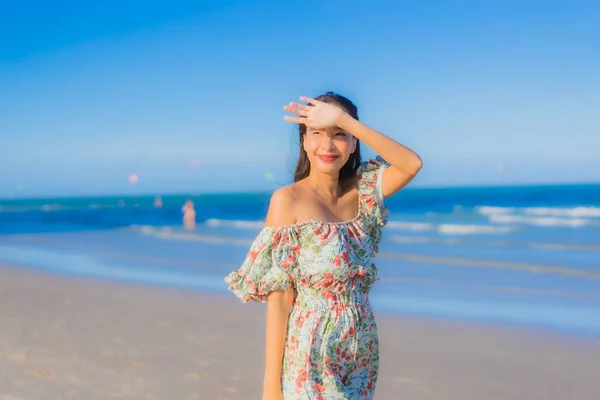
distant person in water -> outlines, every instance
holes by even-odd
[[[188,199],[182,208],[183,218],[183,222],[185,229],[191,230],[195,228],[196,222],[196,213],[194,208],[194,204],[192,200]]]
[[[160,196],[156,196],[154,199],[154,207],[157,208],[161,208],[163,204],[162,197]]]
[[[369,400],[373,398],[378,375],[379,359],[378,331],[368,296],[371,286],[377,279],[377,269],[373,263],[387,218],[387,209],[383,202],[409,183],[421,169],[422,161],[416,153],[387,136],[358,121],[357,108],[348,98],[329,92],[314,99],[301,97],[306,104],[291,102],[283,108],[294,115],[283,118],[298,125],[300,149],[293,184],[276,190],[271,198],[265,226],[255,239],[241,268],[230,273],[225,279],[231,291],[245,302],[267,302],[266,345],[263,390],[263,400],[342,400]],[[369,146],[384,158],[361,162],[360,141]]]

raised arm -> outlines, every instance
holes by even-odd
[[[263,386],[263,400],[282,400],[281,380],[282,364],[288,320],[294,297],[294,288],[286,291],[277,290],[270,292],[267,298],[266,329],[265,360],[265,366]],[[279,226],[294,223],[293,213],[290,212],[292,199],[288,190],[283,188],[276,191],[271,198],[266,222],[267,226]]]
[[[389,137],[375,130],[353,118],[347,113],[343,113],[339,119],[338,126],[369,146],[389,163],[390,167],[384,170],[382,178],[382,193],[384,198],[391,196],[408,184],[417,174],[420,170],[422,166],[422,162],[419,156],[412,150]]]
[[[314,128],[322,128],[332,126],[336,126],[345,131],[369,146],[392,166],[385,169],[382,179],[382,192],[384,197],[389,197],[405,186],[415,177],[422,167],[422,162],[420,158],[415,152],[387,136],[373,129],[354,118],[339,107],[307,97],[301,95],[300,99],[307,102],[310,106],[300,104],[293,102],[283,108],[295,114],[299,117],[283,116],[288,121],[305,125]]]

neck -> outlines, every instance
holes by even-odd
[[[334,176],[317,172],[312,171],[307,178],[307,182],[312,189],[319,194],[334,199],[338,198],[340,196],[339,175]]]

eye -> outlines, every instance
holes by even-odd
[[[311,134],[316,135],[320,134],[320,132],[318,131],[311,131]]]
[[[337,131],[336,136],[345,136],[348,135],[344,132],[338,132]]]

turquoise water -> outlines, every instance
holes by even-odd
[[[381,279],[372,292],[373,306],[380,311],[402,314],[509,324],[525,324],[600,337],[600,185],[483,188],[407,189],[386,202],[391,212],[378,260]],[[242,262],[249,245],[262,224],[269,198],[267,194],[232,194],[197,196],[164,196],[162,207],[154,207],[152,196],[132,197],[0,200],[0,261],[60,273],[226,293],[223,276]],[[181,227],[181,207],[188,197],[195,202],[197,226],[191,232]]]

